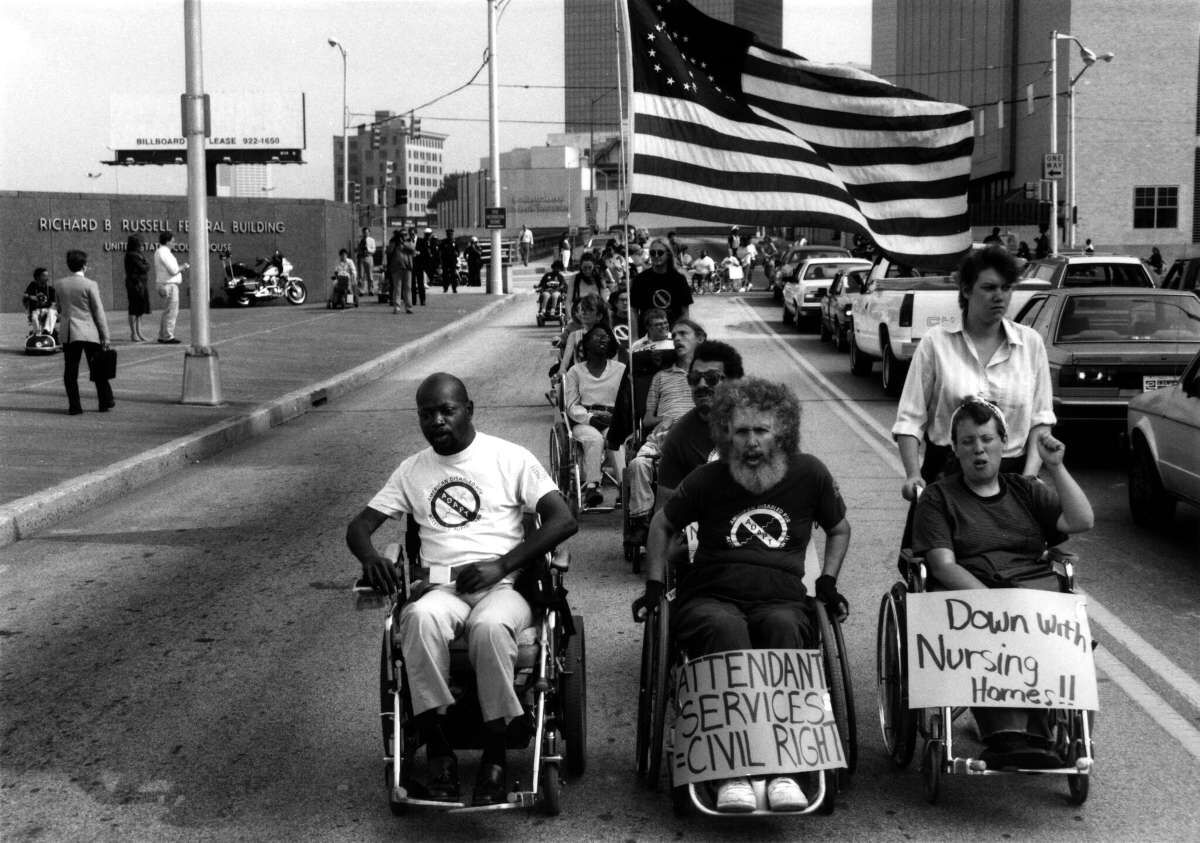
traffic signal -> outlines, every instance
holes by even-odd
[[[350,191],[352,200],[356,203],[361,202],[361,185],[357,182],[351,182],[350,185],[351,190]]]
[[[395,194],[395,206],[403,206],[408,204],[408,190],[405,188],[397,188]]]
[[[421,117],[412,117],[410,123],[410,137],[414,138],[420,135],[421,128]]]
[[[390,183],[394,173],[394,162],[388,159],[385,163],[385,182]]]
[[[381,145],[381,128],[377,125],[373,125],[371,128],[371,134],[370,149],[379,149]]]

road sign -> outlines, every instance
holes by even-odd
[[[1064,153],[1048,153],[1044,155],[1043,166],[1043,178],[1048,179],[1059,179],[1063,178],[1064,172]]]
[[[500,229],[502,230],[506,228],[506,207],[485,207],[485,229]]]

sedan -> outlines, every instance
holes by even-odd
[[[1134,397],[1177,383],[1185,367],[1200,348],[1200,299],[1188,292],[1155,289],[1110,288],[1057,289],[1033,294],[1014,320],[1031,327],[1044,337],[1051,373],[1054,409],[1060,422],[1113,422],[1124,426],[1128,404]]]
[[[787,249],[782,261],[777,263],[769,282],[773,297],[777,302],[781,299],[783,286],[794,277],[796,271],[800,264],[811,258],[826,257],[841,257],[848,258],[852,256],[849,250],[838,246],[814,245],[794,246]]]
[[[1177,500],[1183,500],[1200,508],[1200,353],[1196,353],[1178,383],[1134,397],[1129,404],[1127,426],[1131,451],[1128,485],[1129,505],[1134,522],[1152,528],[1170,523]]]
[[[808,258],[797,267],[793,276],[787,279],[782,292],[782,320],[784,324],[793,323],[799,328],[809,319],[815,327],[819,324],[821,302],[834,278],[840,273],[855,270],[869,271],[872,265],[863,259],[840,257]]]
[[[837,351],[847,351],[849,347],[849,338],[852,327],[852,309],[854,301],[859,298],[865,285],[869,270],[853,270],[840,273],[835,277],[821,303],[821,315],[820,336],[821,340],[832,340]]]

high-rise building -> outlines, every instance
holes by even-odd
[[[1056,0],[1036,3],[1011,0],[947,3],[942,0],[874,0],[872,23],[872,71],[896,84],[973,108],[975,137],[969,198],[973,225],[984,232],[993,226],[1014,227],[1018,239],[1026,239],[1039,222],[1057,221],[1062,248],[1079,247],[1089,238],[1101,249],[1145,254],[1156,244],[1169,254],[1184,244],[1200,241],[1200,121],[1200,95],[1195,0],[1161,0],[1149,15],[1143,6],[1117,0]],[[1051,97],[1057,101],[1056,146],[1064,167],[1046,169],[1045,156],[1051,152]],[[1048,201],[1048,174],[1059,173],[1055,214]],[[1057,63],[1057,80],[1049,75],[1052,48]]]
[[[359,125],[348,134],[350,191],[350,200],[360,204],[398,206],[396,189],[407,189],[407,215],[411,217],[425,217],[429,199],[443,182],[443,149],[448,135],[426,131],[418,126],[415,132],[410,130],[408,115],[399,115],[390,111],[376,111],[373,123]],[[334,172],[334,197],[340,200],[342,196],[342,137],[336,134],[333,138]]]
[[[618,58],[624,64],[624,55],[616,31],[616,8],[613,0],[564,0],[565,76],[565,132],[593,133],[598,136],[617,133],[619,129],[619,103],[616,89],[618,78]],[[693,6],[710,16],[752,31],[767,45],[782,46],[782,0],[691,0]]]

